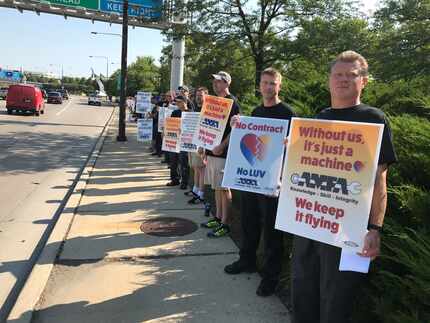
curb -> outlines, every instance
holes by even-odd
[[[94,145],[92,150],[85,164],[80,170],[75,180],[65,198],[65,202],[63,207],[56,218],[54,218],[55,223],[44,246],[19,295],[8,317],[6,322],[21,323],[31,323],[34,309],[44,291],[45,287],[55,263],[56,257],[61,251],[64,242],[71,227],[77,209],[84,194],[87,183],[106,139],[107,134],[117,110],[114,108],[105,125],[101,134]]]

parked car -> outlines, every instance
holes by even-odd
[[[41,90],[37,87],[33,85],[23,84],[17,84],[9,86],[6,102],[6,108],[9,115],[13,111],[30,112],[38,116],[41,112],[43,115],[44,111],[45,105]]]
[[[88,105],[96,105],[101,106],[102,102],[102,97],[96,93],[90,93],[88,97]]]
[[[63,102],[63,98],[60,92],[54,91],[52,91],[47,93],[47,103],[57,103],[62,104]]]
[[[1,87],[0,90],[0,99],[6,99],[8,91],[8,87]]]
[[[55,91],[60,93],[62,96],[64,100],[68,100],[69,99],[69,95],[67,90],[65,89],[59,89],[55,90]]]

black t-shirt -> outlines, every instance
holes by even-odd
[[[176,109],[172,111],[171,117],[174,117],[181,118],[182,111],[180,109]]]
[[[272,118],[277,119],[283,119],[291,121],[291,118],[295,116],[295,114],[292,108],[288,105],[282,102],[281,102],[273,106],[267,107],[266,108],[263,104],[257,107],[252,111],[251,116],[254,117]]]
[[[390,164],[396,162],[397,158],[395,152],[392,141],[392,136],[390,127],[387,119],[382,111],[376,108],[363,104],[358,104],[360,105],[339,109],[327,108],[320,112],[316,117],[317,119],[334,120],[345,121],[362,122],[384,124],[384,128],[378,164]]]
[[[158,110],[159,106],[157,105],[155,105],[152,110],[151,112],[152,114],[154,128],[156,126],[158,129],[158,122],[159,114]]]
[[[194,101],[191,101],[188,97],[187,99],[187,106],[188,110],[193,111],[195,110],[195,106],[193,102]]]
[[[240,107],[237,101],[237,98],[230,94],[226,96],[225,97],[233,100],[233,104],[228,118],[226,127],[221,141],[222,143],[229,134],[230,134],[231,130],[230,122],[232,117],[240,113]],[[227,157],[228,147],[228,145],[224,150],[222,154],[220,155],[215,156],[211,151],[207,150],[206,149],[206,154],[212,156],[213,156],[226,159],[225,158]]]
[[[199,106],[195,100],[194,103],[193,101],[194,107],[193,112],[200,112],[202,107],[203,106]]]

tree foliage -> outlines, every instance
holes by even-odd
[[[158,92],[160,89],[160,80],[159,67],[155,63],[154,58],[147,56],[140,57],[137,57],[136,61],[128,66],[127,87],[126,96],[134,96],[139,91]],[[107,93],[113,96],[119,96],[118,84],[120,76],[120,70],[116,70],[110,77],[105,86]]]

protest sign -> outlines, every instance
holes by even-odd
[[[159,111],[158,126],[158,132],[164,133],[164,126],[165,118],[171,116],[171,114],[175,108],[174,106],[170,105],[168,106],[170,107],[160,107]]]
[[[152,108],[151,101],[151,92],[137,92],[136,97],[136,112],[141,114],[145,114],[146,113],[151,112]]]
[[[180,150],[188,152],[196,152],[198,147],[193,142],[194,135],[197,129],[199,121],[200,113],[198,112],[182,112],[181,116],[182,120],[181,125]]]
[[[234,101],[231,99],[205,95],[200,116],[199,125],[194,138],[194,143],[198,146],[206,149],[211,150],[221,143],[231,109]]]
[[[152,137],[153,123],[152,119],[138,119],[137,126],[138,130],[137,135],[137,140],[140,142],[147,142],[152,140]]]
[[[288,128],[288,120],[284,120],[267,118],[247,117],[241,116],[239,122],[237,122],[230,135],[229,148],[225,165],[222,186],[234,189],[239,190],[271,195],[276,193],[279,182],[284,151],[284,142]]]
[[[281,190],[275,227],[280,230],[339,247],[356,251],[362,250],[370,210],[384,124],[378,124],[293,118],[290,131],[286,161],[283,172]]]
[[[162,148],[163,151],[173,152],[178,153],[180,152],[180,142],[181,122],[181,118],[173,117],[166,117],[165,120],[163,137]]]

